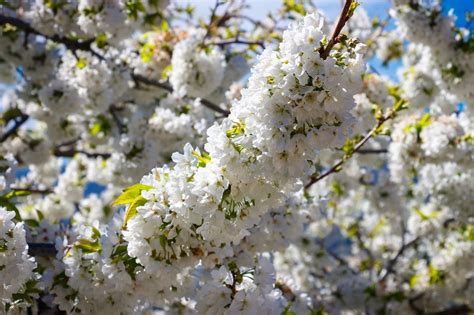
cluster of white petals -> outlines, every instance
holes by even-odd
[[[0,287],[0,306],[2,311],[7,311],[25,306],[27,301],[20,298],[14,297],[17,295],[21,297],[23,295],[28,296],[35,292],[31,291],[36,285],[36,277],[34,273],[36,266],[35,259],[28,255],[28,246],[26,242],[24,224],[14,222],[15,212],[9,211],[5,208],[1,206],[0,211],[0,276],[1,280]]]

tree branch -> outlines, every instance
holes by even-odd
[[[101,59],[105,59],[103,57],[92,49],[91,44],[96,40],[93,38],[81,41],[74,40],[69,38],[57,35],[47,35],[39,31],[34,28],[29,24],[21,19],[12,16],[0,15],[0,25],[10,24],[25,32],[27,34],[33,34],[38,35],[55,42],[60,43],[66,46],[70,50],[74,51],[79,50],[91,52],[94,55]]]
[[[394,272],[394,268],[399,258],[401,257],[405,250],[416,244],[420,239],[419,237],[414,238],[414,239],[407,243],[402,245],[397,253],[388,263],[386,268],[383,268],[386,270],[385,274],[381,277],[380,281],[384,281],[388,275]]]
[[[122,134],[126,133],[127,127],[124,125],[119,116],[117,113],[118,110],[121,110],[112,104],[109,108],[109,111],[118,129],[120,134]]]
[[[4,133],[0,138],[0,143],[5,141],[6,140],[11,136],[16,133],[17,130],[28,120],[29,116],[24,114],[23,114],[18,118],[20,119],[15,120],[15,122],[14,126]]]
[[[388,120],[394,117],[394,111],[390,111],[387,115],[379,119],[377,123],[361,141],[355,145],[352,151],[350,156],[345,157],[337,163],[324,173],[316,177],[313,176],[310,180],[305,186],[306,189],[310,187],[315,183],[323,179],[331,174],[339,171],[341,167],[345,162],[353,153],[357,153],[368,140],[373,137],[376,131]]]
[[[210,45],[223,46],[235,44],[239,44],[251,46],[253,45],[257,45],[261,47],[263,49],[265,49],[265,46],[263,42],[261,41],[252,41],[242,40],[238,38],[236,38],[234,39],[216,42],[212,42],[208,44]]]
[[[26,187],[28,188],[15,187],[11,187],[9,188],[13,191],[26,191],[33,194],[48,194],[53,192],[52,190],[48,189],[40,189],[32,188]]]
[[[386,153],[389,151],[386,149],[361,149],[354,153],[363,154],[381,154]]]
[[[347,22],[350,17],[348,14],[353,0],[346,0],[338,20],[329,42],[326,47],[325,47],[320,51],[320,55],[322,59],[326,59],[328,57],[331,50],[336,43],[338,43],[340,33],[344,27],[346,22]]]
[[[161,82],[157,80],[147,78],[143,76],[135,74],[132,74],[132,77],[135,82],[143,83],[149,85],[155,86],[163,89],[171,93],[173,92],[173,89],[169,84]],[[207,100],[201,98],[200,100],[201,104],[210,109],[219,113],[224,114],[222,115],[227,116],[231,113],[230,112]]]
[[[76,149],[72,147],[65,150],[60,148],[61,147],[57,147],[54,151],[54,155],[58,157],[72,157],[76,154],[83,154],[87,156],[88,157],[94,158],[101,157],[106,159],[110,157],[112,155],[109,153],[105,153],[89,152],[81,150]]]

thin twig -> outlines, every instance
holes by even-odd
[[[420,239],[421,238],[417,237],[413,239],[410,242],[402,244],[402,245],[397,253],[388,263],[387,267],[384,268],[386,271],[384,275],[380,278],[381,283],[382,282],[386,279],[388,275],[394,272],[394,268],[398,260],[403,254],[405,250],[415,245]]]
[[[360,142],[355,145],[353,151],[350,153],[357,153],[362,147],[386,121],[394,117],[394,112],[390,111],[387,115],[378,120],[378,122]],[[315,183],[323,179],[331,174],[339,171],[341,167],[350,156],[342,159],[337,163],[335,164],[328,170],[324,173],[316,177],[312,177],[308,183],[305,186],[306,189],[310,187]]]
[[[109,108],[109,111],[118,129],[120,134],[122,134],[126,133],[127,127],[124,125],[119,116],[117,113],[117,110],[119,110],[116,106],[112,104]]]
[[[261,41],[251,41],[243,40],[236,38],[235,39],[223,41],[216,42],[212,42],[207,45],[210,45],[223,46],[235,44],[250,45],[248,46],[256,45],[260,46],[263,49],[265,49],[265,46],[263,42]]]
[[[49,189],[45,189],[27,188],[15,187],[11,187],[9,188],[13,191],[26,191],[33,194],[48,194],[53,192],[53,191]]]
[[[381,154],[386,153],[389,151],[386,149],[362,149],[354,153],[363,154]]]
[[[112,155],[109,153],[87,152],[88,151],[80,150],[76,149],[72,147],[65,150],[60,148],[56,148],[54,151],[54,155],[57,157],[74,157],[76,153],[77,154],[83,154],[91,158],[96,158],[101,157],[105,159],[107,159]]]
[[[91,46],[95,39],[93,38],[81,41],[74,40],[69,38],[57,35],[47,35],[35,29],[31,25],[24,21],[18,18],[4,15],[0,15],[0,25],[10,24],[25,32],[27,34],[33,34],[38,35],[55,42],[63,44],[72,51],[81,50],[90,52],[101,60],[105,58],[93,50]]]
[[[132,77],[135,82],[138,82],[158,87],[163,89],[171,93],[173,92],[173,88],[168,84],[157,80],[147,78],[143,76],[135,74],[133,74]],[[201,98],[200,100],[201,104],[210,109],[219,113],[224,114],[222,115],[227,116],[231,113],[230,112],[207,100]]]

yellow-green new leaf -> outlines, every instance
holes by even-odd
[[[80,249],[85,253],[99,252],[101,250],[101,246],[98,240],[97,240],[93,242],[89,240],[85,239],[78,239],[74,244],[75,247]]]
[[[125,228],[129,220],[133,218],[137,213],[137,207],[142,206],[148,201],[140,195],[140,196],[137,197],[129,207],[126,212],[122,228]]]
[[[14,197],[16,197],[27,196],[31,194],[31,192],[27,190],[12,190],[14,191],[10,191],[7,195],[6,193],[5,198],[10,199]]]
[[[142,184],[138,184],[131,186],[124,189],[123,193],[114,201],[113,205],[121,205],[132,204],[135,200],[135,199],[141,195],[141,191],[145,190],[149,190],[153,188],[154,187]]]

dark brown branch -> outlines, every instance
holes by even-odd
[[[48,194],[53,192],[52,190],[48,189],[40,189],[25,187],[27,188],[15,187],[11,187],[9,188],[13,191],[25,191],[34,194]]]
[[[398,260],[403,254],[405,250],[415,245],[420,239],[421,238],[417,237],[407,243],[402,245],[397,253],[388,263],[385,269],[386,271],[385,273],[380,280],[380,281],[384,281],[388,275],[394,272],[394,268]]]
[[[173,92],[173,89],[169,84],[161,82],[157,80],[150,79],[140,75],[134,74],[133,73],[132,77],[135,82],[142,83],[149,85],[155,86],[163,89],[171,93]],[[227,116],[231,113],[230,112],[209,101],[205,99],[200,99],[201,104],[210,109],[217,112],[223,114],[221,115]]]
[[[210,35],[211,31],[214,26],[219,24],[221,19],[222,19],[227,15],[227,11],[219,20],[215,21],[217,15],[216,15],[218,8],[222,5],[226,3],[223,1],[216,0],[214,7],[211,9],[211,13],[210,20],[207,27],[206,32],[202,40],[202,44],[203,44],[206,38]]]
[[[209,43],[209,45],[223,46],[235,44],[239,44],[251,46],[253,45],[257,45],[261,47],[263,49],[265,49],[265,46],[263,42],[261,41],[251,41],[243,40],[236,38],[235,39],[223,41]]]
[[[0,137],[0,143],[5,141],[6,140],[11,136],[16,133],[19,128],[28,120],[29,116],[24,114],[23,114],[16,119],[14,125]]]
[[[121,110],[114,105],[112,105],[109,107],[109,111],[118,129],[120,134],[122,134],[126,133],[127,128],[123,123],[120,118],[117,112],[117,111]]]
[[[381,154],[386,153],[389,151],[386,149],[362,149],[358,151],[355,153],[362,154]]]
[[[349,18],[350,18],[348,14],[353,0],[346,0],[346,1],[343,8],[336,25],[331,37],[327,46],[322,48],[320,52],[320,55],[322,59],[326,59],[329,55],[331,50],[336,43],[338,43],[339,39],[340,32],[341,32]]]
[[[105,153],[89,152],[72,148],[67,148],[66,150],[57,147],[54,151],[54,155],[58,157],[74,157],[75,154],[83,154],[91,158],[96,158],[101,157],[106,159],[110,157],[112,155],[109,153]]]
[[[456,305],[447,309],[436,312],[429,312],[423,313],[426,315],[466,315],[471,314],[469,313],[473,311],[466,305]]]
[[[74,51],[81,50],[90,52],[94,55],[103,60],[103,57],[92,49],[91,45],[95,40],[94,38],[81,41],[74,40],[69,38],[57,35],[47,35],[42,33],[34,28],[26,22],[18,18],[4,15],[0,15],[0,25],[10,24],[25,32],[25,34],[33,34],[38,35],[55,42],[60,43],[66,46],[69,50]]]

